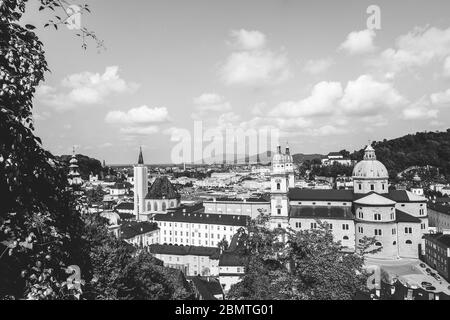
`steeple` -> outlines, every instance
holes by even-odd
[[[138,164],[139,164],[143,165],[144,163],[142,152],[142,148],[140,147],[139,157],[138,160]]]
[[[286,155],[290,155],[290,151],[288,142],[286,142]]]
[[[375,151],[371,145],[370,142],[365,149],[364,154],[364,160],[376,160],[376,156]]]

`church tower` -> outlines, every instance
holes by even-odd
[[[69,168],[69,172],[68,176],[69,184],[73,186],[78,186],[82,184],[83,182],[80,175],[79,170],[78,161],[76,158],[75,151],[75,147],[73,147],[73,154],[69,162],[70,163]]]
[[[289,223],[288,195],[289,185],[289,173],[290,167],[286,168],[286,164],[289,164],[289,159],[286,163],[286,155],[282,154],[281,150],[281,146],[277,146],[277,153],[273,157],[272,161],[271,184],[271,209],[270,228],[287,228]]]
[[[294,188],[295,186],[295,175],[293,162],[293,158],[290,152],[289,144],[287,142],[286,146],[285,161],[285,165],[286,171],[288,175],[288,189],[290,188]]]
[[[138,159],[138,163],[134,167],[134,214],[138,222],[141,218],[141,214],[145,211],[145,198],[148,192],[148,170],[144,163],[142,152],[142,148],[140,148],[139,156]]]

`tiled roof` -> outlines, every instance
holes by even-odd
[[[421,221],[420,219],[409,214],[403,211],[396,209],[396,222],[416,223],[420,223]]]
[[[353,201],[353,190],[323,190],[307,189],[293,188],[289,190],[288,196],[290,200],[299,201],[314,201],[312,200],[321,201]]]
[[[146,199],[179,199],[180,195],[176,189],[166,176],[160,176],[162,177],[157,177],[151,186],[146,196]]]
[[[134,208],[134,203],[128,202],[123,202],[119,204],[113,209],[118,210],[133,210]]]
[[[187,246],[156,244],[152,244],[150,247],[150,252],[154,254],[158,254],[185,255],[208,256],[214,259],[218,259],[219,252],[219,248],[215,247],[191,246]]]
[[[435,234],[428,234],[424,235],[425,239],[431,240],[435,242],[437,242],[447,247],[450,247],[450,234],[447,234],[437,233]]]
[[[289,218],[311,218],[318,219],[322,218],[331,219],[353,219],[353,215],[350,207],[346,207],[340,206],[341,207],[333,206],[307,206],[301,205],[303,206],[291,206],[289,212]]]
[[[120,230],[120,234],[121,238],[125,239],[129,239],[142,234],[157,230],[158,228],[157,224],[151,222],[145,221],[139,222],[135,221],[131,221],[121,225]]]
[[[428,203],[427,207],[429,208],[427,209],[431,209],[438,212],[446,215],[450,215],[450,207],[449,205],[445,205],[433,203]]]
[[[219,281],[215,279],[212,279],[208,280],[198,276],[192,278],[192,282],[194,286],[197,290],[201,296],[203,300],[216,300],[218,299],[213,296],[218,295],[223,295],[223,291]]]
[[[244,266],[245,264],[244,258],[236,253],[232,252],[224,251],[221,255],[219,261],[219,266]]]
[[[217,214],[206,213],[200,212],[183,212],[183,210],[179,210],[174,212],[169,212],[166,214],[156,214],[153,219],[156,221],[161,221],[184,222],[188,223],[209,224],[223,225],[240,226],[247,226],[250,217],[241,215]]]
[[[259,202],[270,203],[270,200],[268,200],[262,197],[258,198],[248,198],[244,199],[242,198],[231,198],[224,197],[220,198],[216,198],[215,201],[218,202]],[[206,201],[214,201],[214,199],[209,199]]]

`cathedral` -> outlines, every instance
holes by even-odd
[[[353,170],[353,190],[316,190],[295,188],[295,176],[293,170],[293,161],[288,146],[284,155],[279,147],[272,161],[271,186],[271,217],[270,222],[272,228],[284,228],[289,227],[295,230],[315,229],[319,227],[318,222],[323,223],[332,233],[336,241],[341,241],[342,245],[350,251],[354,251],[358,244],[363,244],[366,237],[376,237],[376,243],[372,249],[381,248],[373,257],[384,259],[418,258],[418,250],[422,237],[428,231],[428,221],[426,199],[417,193],[404,190],[388,190],[388,172],[385,166],[376,159],[375,150],[369,145],[365,148],[363,160],[357,163]]]

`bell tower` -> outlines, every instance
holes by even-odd
[[[134,214],[138,222],[142,218],[141,215],[145,210],[145,198],[148,192],[148,170],[144,163],[142,152],[142,148],[140,148],[138,159],[138,163],[134,167]]]
[[[272,229],[279,228],[287,228],[289,223],[288,202],[289,178],[289,174],[286,168],[286,156],[281,151],[281,147],[277,146],[277,153],[273,157],[272,161],[271,184],[271,211],[270,226]]]

